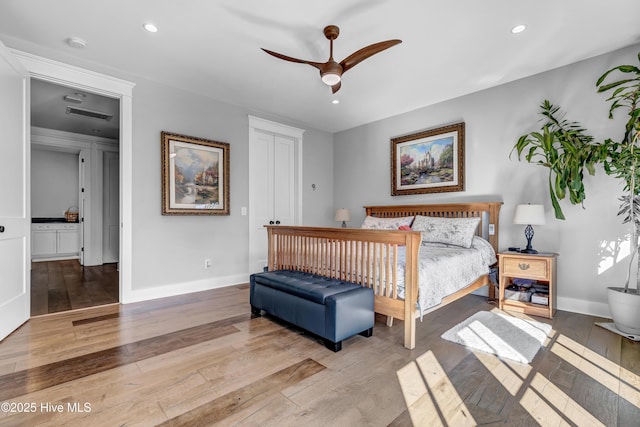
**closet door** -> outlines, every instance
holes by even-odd
[[[274,180],[274,151],[274,136],[257,130],[251,142],[250,154],[251,158],[250,177],[251,175],[250,190],[250,273],[260,272],[267,262],[267,237],[264,225],[273,220]]]
[[[251,127],[250,136],[250,162],[249,245],[249,273],[261,272],[268,262],[267,235],[264,225],[272,224],[295,225],[300,221],[298,198],[299,188],[299,146],[302,137],[290,136]]]
[[[272,220],[283,225],[291,225],[295,224],[295,205],[296,201],[295,192],[295,141],[289,138],[278,136],[273,136],[273,181]]]

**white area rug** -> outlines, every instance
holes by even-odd
[[[440,337],[446,340],[460,344],[472,349],[494,354],[500,357],[524,363],[530,363],[551,331],[551,326],[540,322],[521,319],[497,313],[483,311],[475,314],[446,332]]]

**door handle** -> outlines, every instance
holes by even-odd
[[[280,221],[278,220],[276,220],[275,224],[278,225],[280,224]]]
[[[4,226],[0,226],[0,233],[1,233],[5,231],[5,227]]]
[[[528,270],[530,267],[530,265],[526,263],[519,263],[518,265],[521,270]]]

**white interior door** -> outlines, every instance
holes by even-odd
[[[249,255],[249,273],[260,272],[268,263],[267,233],[263,225],[274,223],[285,225],[296,225],[302,223],[302,142],[304,130],[252,116],[249,116]]]
[[[104,177],[103,182],[104,187],[103,196],[103,263],[116,263],[119,259],[119,153],[105,152],[103,158],[104,165],[103,170]]]
[[[81,150],[78,160],[79,160],[79,247],[79,263],[84,266],[84,233],[85,229],[84,225],[85,207],[85,197],[87,193],[85,192],[86,184],[85,180],[86,174],[86,164],[87,150]]]
[[[0,158],[0,242],[0,341],[28,319],[30,310],[30,281],[29,274],[30,246],[28,237],[30,236],[30,210],[28,201],[29,129],[29,76],[27,72],[4,45],[0,43],[0,126],[3,132],[2,151]]]
[[[255,131],[250,151],[251,163],[251,171],[250,232],[250,273],[260,272],[267,263],[267,235],[264,226],[273,220],[274,204],[274,169],[274,136],[260,131]]]
[[[295,176],[295,142],[292,138],[288,138],[280,136],[274,136],[273,145],[273,190],[273,215],[272,220],[283,225],[291,225],[295,224],[296,185]]]

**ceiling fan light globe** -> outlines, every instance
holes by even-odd
[[[340,82],[342,77],[338,74],[332,73],[324,73],[321,78],[323,82],[324,83],[329,86],[333,86]]]

